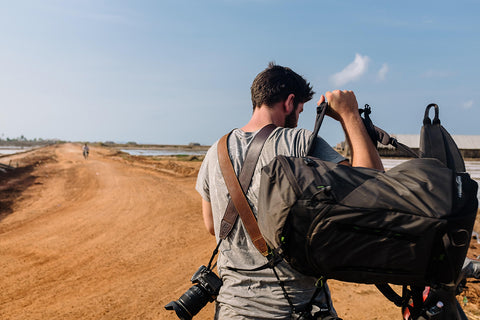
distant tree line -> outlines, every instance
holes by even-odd
[[[28,139],[23,135],[19,137],[15,138],[10,138],[8,137],[4,138],[3,135],[0,138],[0,146],[40,146],[58,143],[59,143],[63,142],[57,139],[44,139],[40,138]]]

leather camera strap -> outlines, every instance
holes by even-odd
[[[261,234],[255,217],[246,197],[246,194],[250,185],[259,156],[265,142],[269,135],[277,126],[270,124],[261,129],[255,136],[248,149],[243,166],[238,177],[236,176],[228,151],[228,138],[231,132],[222,137],[219,142],[217,148],[218,158],[223,177],[230,195],[230,199],[220,226],[220,238],[225,239],[231,231],[239,215],[254,245],[264,256],[268,256],[268,248],[266,242]]]

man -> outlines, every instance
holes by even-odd
[[[240,129],[235,129],[229,137],[228,148],[237,176],[242,166],[246,152],[250,143],[257,132],[266,125],[273,123],[277,126],[266,141],[261,154],[247,194],[247,198],[255,215],[257,211],[257,202],[260,180],[260,170],[277,155],[300,156],[305,155],[311,132],[304,129],[295,129],[304,104],[311,99],[314,93],[309,83],[305,79],[288,68],[270,63],[268,68],[257,75],[251,87],[253,114],[249,122]],[[231,269],[251,269],[264,265],[266,261],[253,244],[239,218],[228,238],[222,242],[217,262],[218,271],[223,283],[217,298],[215,319],[292,319],[296,316],[282,290],[272,270],[268,268],[260,271],[240,271]],[[322,95],[318,103],[325,101],[325,96],[330,106],[327,114],[341,123],[351,147],[352,155],[352,165],[384,170],[380,158],[366,131],[358,112],[358,105],[353,92],[336,90]],[[219,227],[228,202],[228,192],[221,173],[217,157],[217,142],[208,151],[199,173],[196,188],[202,197],[203,218],[207,230],[219,240]],[[290,268],[285,262],[281,262],[276,268],[293,306],[298,309],[309,302],[315,290],[315,279],[303,275]],[[348,161],[336,152],[322,138],[318,137],[313,155],[324,160],[349,165]],[[320,306],[329,308],[330,317],[325,316],[317,319],[335,319],[336,315],[329,297],[328,286],[326,290],[316,297],[312,313],[318,312]]]
[[[89,148],[86,142],[83,147],[83,155],[85,159],[88,159],[89,152]]]

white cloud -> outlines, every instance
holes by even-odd
[[[462,106],[465,109],[469,109],[473,107],[474,103],[474,101],[473,100],[469,100],[469,101],[464,102]]]
[[[356,80],[362,76],[366,72],[368,68],[369,60],[370,60],[368,56],[362,56],[357,53],[355,57],[354,61],[347,66],[341,71],[331,76],[331,81],[337,86],[341,86],[345,84]]]
[[[388,73],[389,69],[388,65],[385,62],[380,69],[377,74],[377,76],[380,81],[384,81],[387,73]]]

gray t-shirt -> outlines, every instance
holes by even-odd
[[[223,285],[217,298],[217,306],[216,319],[290,319],[290,307],[272,270],[268,269],[260,271],[234,271],[227,268],[252,269],[266,264],[266,258],[260,254],[252,242],[239,218],[228,238],[222,241],[217,262],[218,271],[223,281]],[[299,156],[304,156],[312,132],[304,129],[276,128],[265,143],[257,164],[247,196],[255,216],[257,212],[257,203],[261,168],[270,162],[276,155]],[[217,141],[208,151],[200,169],[197,180],[196,189],[205,200],[211,203],[216,238],[219,242],[219,227],[229,199],[228,192],[218,163],[217,150]],[[285,288],[295,307],[307,303],[315,290],[314,284],[316,279],[302,275],[291,268],[283,261],[277,268],[281,280],[285,282]],[[228,142],[229,153],[236,173],[238,174],[243,164],[247,150],[257,132],[244,132],[239,129],[235,129],[230,136]],[[338,163],[346,159],[335,151],[321,138],[317,137],[316,145],[312,155],[324,160]],[[325,298],[322,293],[317,299],[318,303],[325,303]]]

